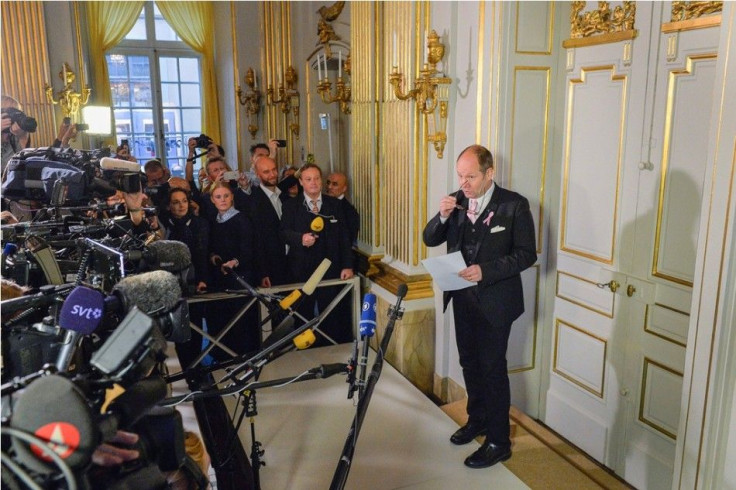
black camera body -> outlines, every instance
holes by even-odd
[[[24,112],[15,108],[9,107],[2,110],[2,116],[7,117],[14,123],[18,125],[21,129],[29,133],[35,132],[37,128],[37,123],[36,119],[26,115]]]
[[[196,142],[196,147],[205,149],[209,147],[210,144],[212,144],[213,140],[208,136],[204,134],[200,134],[199,136],[195,138]]]

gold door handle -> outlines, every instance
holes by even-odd
[[[627,288],[626,292],[628,297],[632,297],[636,291],[636,290],[635,286],[630,284],[630,285],[627,286]]]
[[[615,280],[612,280],[607,283],[596,283],[597,287],[601,288],[602,289],[608,288],[614,293],[619,289],[620,285],[620,283]]]

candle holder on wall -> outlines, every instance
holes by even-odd
[[[427,37],[427,44],[426,61],[414,83],[414,88],[404,93],[402,89],[404,75],[398,71],[398,65],[396,55],[396,37],[394,33],[393,48],[393,67],[389,77],[389,82],[393,87],[396,97],[400,100],[415,99],[417,106],[417,110],[423,114],[427,125],[427,141],[432,142],[438,158],[442,158],[447,138],[446,128],[447,124],[449,97],[449,87],[452,81],[442,73],[437,71],[436,66],[444,57],[445,47],[439,40],[437,33],[433,29]]]
[[[347,54],[344,65],[341,49],[338,53],[338,75],[335,83],[336,91],[333,95],[331,91],[332,83],[329,79],[327,67],[327,59],[331,57],[325,49],[325,53],[317,56],[318,76],[318,80],[317,89],[324,104],[338,103],[341,111],[345,114],[350,114],[351,112],[349,105],[351,98],[351,89],[350,84],[345,82],[343,78],[343,67],[347,76],[350,76],[350,53]],[[324,78],[322,72],[324,66]]]
[[[71,87],[76,79],[76,75],[65,61],[62,67],[62,71],[58,74],[63,83],[63,88],[57,92],[58,100],[54,99],[53,87],[49,84],[46,84],[45,90],[48,102],[54,105],[59,105],[62,111],[63,117],[76,117],[79,113],[80,108],[88,103],[91,92],[90,88],[86,86],[79,92],[75,92]]]
[[[240,85],[237,86],[236,92],[240,104],[244,106],[249,119],[248,131],[254,139],[259,128],[258,123],[258,115],[261,109],[261,93],[258,89],[257,81],[257,77],[253,69],[249,67],[244,78],[245,83],[249,88],[249,92],[243,92]]]
[[[289,125],[289,129],[298,139],[300,130],[299,119],[300,93],[294,87],[297,80],[297,75],[295,70],[292,66],[288,66],[285,73],[284,82],[279,81],[275,98],[273,86],[270,83],[267,89],[267,104],[270,106],[278,106],[282,113],[287,114],[287,119],[291,113],[292,121]]]

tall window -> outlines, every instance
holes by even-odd
[[[171,171],[172,175],[183,176],[184,163],[187,153],[187,139],[201,134],[201,103],[200,60],[199,55],[184,44],[165,20],[154,3],[147,2],[134,26],[122,42],[106,55],[110,79],[118,145],[126,139],[132,153],[141,164],[153,158],[159,158]]]

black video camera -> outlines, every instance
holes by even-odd
[[[2,117],[8,117],[11,121],[19,126],[23,130],[29,133],[35,132],[37,128],[37,123],[36,119],[26,115],[24,112],[15,108],[9,107],[2,110]],[[4,131],[9,131],[9,128]]]
[[[143,189],[146,189],[147,180],[145,174],[138,172],[121,172],[117,171],[105,179],[117,190],[127,193],[134,193],[139,192]]]
[[[200,134],[199,136],[195,138],[196,142],[196,147],[205,149],[209,147],[210,144],[212,144],[213,140],[208,136],[204,134]]]

